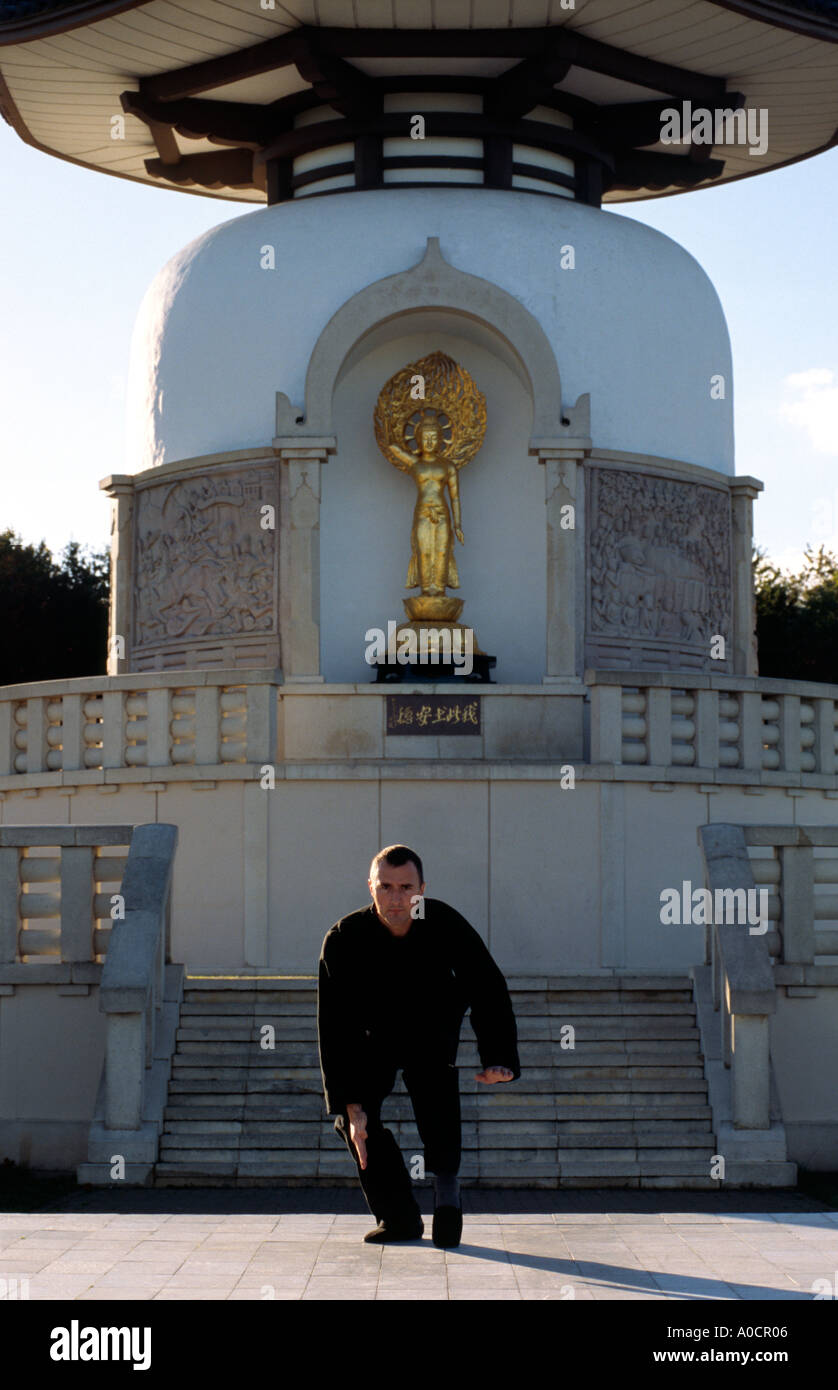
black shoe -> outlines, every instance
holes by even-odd
[[[435,1208],[433,1217],[432,1238],[434,1245],[440,1248],[453,1248],[459,1245],[462,1232],[462,1212],[460,1208],[448,1205],[444,1205]]]
[[[406,1223],[398,1223],[381,1221],[374,1230],[367,1233],[363,1238],[366,1243],[392,1243],[420,1239],[424,1232],[424,1224],[420,1218],[416,1222]]]

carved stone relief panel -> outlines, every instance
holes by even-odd
[[[134,649],[216,638],[263,637],[277,632],[277,529],[262,529],[262,508],[266,503],[277,509],[276,464],[209,470],[199,475],[152,484],[138,490],[135,516]]]
[[[690,481],[627,470],[593,467],[589,471],[588,573],[586,665],[608,664],[667,669],[700,669],[723,673],[731,670],[733,631],[731,568],[731,507],[727,491]],[[711,659],[711,638],[719,634],[725,637],[725,660]]]

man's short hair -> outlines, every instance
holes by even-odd
[[[403,845],[392,845],[381,850],[376,854],[371,863],[369,876],[371,880],[375,878],[375,871],[379,865],[383,861],[394,867],[399,867],[409,862],[413,863],[417,869],[420,886],[424,881],[424,877],[422,861],[418,854],[411,849]]]

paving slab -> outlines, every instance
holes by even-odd
[[[0,1278],[27,1279],[29,1298],[83,1301],[151,1300],[530,1301],[561,1300],[702,1302],[813,1299],[814,1279],[833,1279],[838,1265],[838,1212],[797,1193],[702,1193],[595,1189],[542,1192],[464,1190],[464,1240],[456,1250],[438,1251],[431,1243],[431,1191],[418,1189],[426,1226],[424,1239],[386,1247],[364,1245],[362,1237],[374,1224],[357,1189],[274,1189],[80,1189],[38,1213],[0,1212]]]

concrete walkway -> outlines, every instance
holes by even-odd
[[[17,1297],[84,1300],[324,1300],[549,1300],[813,1300],[815,1280],[827,1280],[838,1294],[838,1212],[797,1194],[573,1192],[464,1192],[464,1243],[455,1251],[439,1251],[431,1244],[429,1215],[423,1241],[387,1247],[364,1246],[360,1237],[374,1224],[355,1190],[165,1190],[79,1191],[39,1213],[0,1212],[0,1279],[17,1282]],[[430,1211],[430,1192],[421,1192],[423,1210]]]

